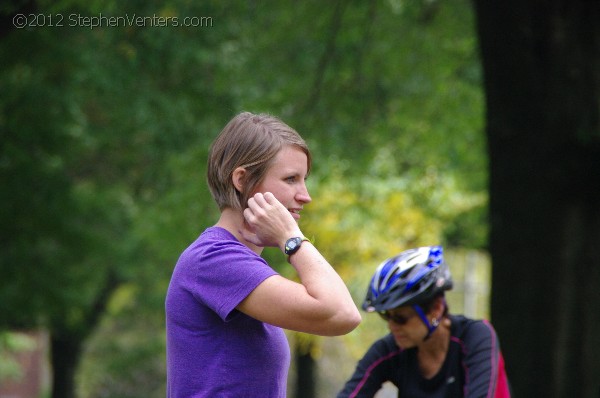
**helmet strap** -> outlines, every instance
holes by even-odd
[[[437,328],[438,327],[440,322],[437,318],[433,318],[431,322],[430,322],[421,306],[420,306],[416,304],[412,306],[414,307],[413,308],[417,313],[427,328],[429,333],[425,336],[424,340],[427,340],[430,336]]]

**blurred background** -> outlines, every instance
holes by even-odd
[[[489,320],[492,274],[490,255],[490,146],[495,145],[486,133],[486,89],[480,35],[490,38],[476,23],[495,14],[466,0],[303,1],[220,1],[12,0],[0,4],[0,174],[1,179],[0,328],[0,398],[36,398],[165,397],[164,298],[173,266],[182,250],[219,217],[204,180],[208,146],[231,117],[241,111],[276,114],[306,138],[315,159],[308,183],[313,202],[304,210],[301,227],[346,281],[357,304],[361,305],[371,273],[381,261],[413,246],[443,244],[456,284],[448,298],[452,312]],[[299,398],[335,396],[368,346],[386,331],[379,317],[364,314],[364,323],[346,337],[326,338],[287,333],[294,355],[287,394]],[[588,147],[597,152],[598,85],[591,85],[589,117]],[[264,255],[278,272],[294,278],[292,270],[278,250],[266,249]],[[511,359],[508,331],[514,324],[504,310],[499,317],[501,339]],[[597,33],[585,49],[597,49]],[[516,113],[529,98],[515,100]],[[596,177],[597,161],[586,168]],[[396,396],[390,387],[379,396]],[[516,308],[509,301],[500,308]],[[597,215],[597,205],[587,213]]]

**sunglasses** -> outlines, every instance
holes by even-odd
[[[383,311],[385,312],[378,312],[379,315],[386,321],[391,321],[399,325],[405,325],[412,317],[416,315],[417,314],[413,314],[408,316],[404,316],[396,314],[393,314],[388,311]]]

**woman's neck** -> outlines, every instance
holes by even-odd
[[[257,246],[243,238],[242,231],[243,230],[249,231],[242,212],[231,208],[222,209],[221,216],[215,226],[225,229],[233,235],[240,242],[248,247],[258,255],[262,254],[263,247]]]
[[[449,319],[445,317],[442,320],[439,327],[429,336],[429,338],[419,345],[417,355],[420,370],[424,378],[430,379],[438,373],[443,364],[447,354],[450,341],[450,329],[451,323]]]

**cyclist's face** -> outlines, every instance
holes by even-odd
[[[271,192],[290,212],[297,222],[300,217],[300,212],[305,204],[309,203],[312,200],[308,192],[305,182],[307,175],[307,156],[303,151],[293,146],[284,146],[277,155],[273,163],[267,172],[263,180],[257,187],[253,193],[262,192]]]
[[[384,318],[387,319],[388,327],[394,338],[397,345],[404,349],[412,348],[421,343],[427,334],[427,329],[426,327],[414,309],[410,306],[405,306],[394,309],[387,312]]]

